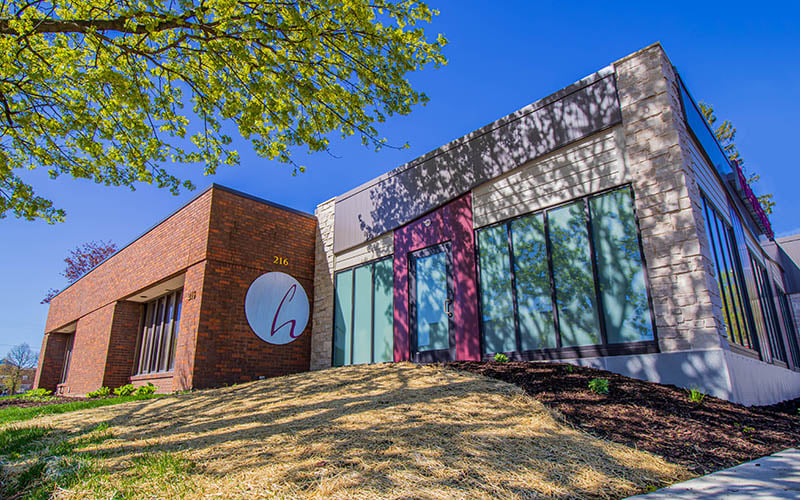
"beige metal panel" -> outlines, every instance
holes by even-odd
[[[335,260],[335,269],[336,271],[368,262],[383,257],[393,254],[393,232],[389,232],[377,238],[359,246],[336,255]]]
[[[630,177],[623,158],[623,144],[622,127],[618,126],[594,135],[520,167],[505,175],[477,187],[473,191],[473,212],[475,227],[479,227],[566,201],[630,181]]]

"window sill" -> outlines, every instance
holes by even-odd
[[[660,352],[656,341],[645,341],[621,344],[617,344],[588,346],[566,347],[559,349],[547,349],[531,351],[505,353],[510,360],[519,361],[551,360],[624,355],[649,354]],[[482,355],[484,360],[493,360],[494,353]]]
[[[789,365],[787,363],[777,359],[773,359],[772,362],[773,365],[788,369],[789,369]]]
[[[163,372],[157,372],[145,374],[134,375],[130,377],[130,382],[146,380],[159,379],[172,378],[174,374],[174,369],[173,371]]]
[[[759,352],[750,348],[745,347],[735,343],[728,341],[729,346],[731,351],[738,354],[758,360],[762,359]]]

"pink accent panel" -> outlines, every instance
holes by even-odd
[[[480,360],[480,355],[478,301],[471,196],[467,194],[410,223],[394,232],[394,361],[407,361],[410,357],[409,312],[408,253],[448,241],[451,243],[453,261],[454,295],[454,316],[456,347],[456,356],[458,360]]]

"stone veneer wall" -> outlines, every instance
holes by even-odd
[[[637,211],[655,312],[658,338],[661,352],[718,349],[728,344],[719,337],[724,334],[722,319],[722,306],[714,275],[714,267],[705,233],[700,194],[692,170],[686,141],[687,133],[682,114],[676,75],[661,46],[655,44],[614,63],[622,111],[627,163],[632,172]]]
[[[316,239],[315,253],[314,298],[312,312],[311,350],[310,365],[311,370],[323,369],[332,366],[332,349],[334,290],[333,275],[335,263],[333,248],[335,197],[317,206],[315,213],[318,221]]]

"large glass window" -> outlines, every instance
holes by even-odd
[[[134,375],[169,371],[173,369],[176,343],[179,329],[181,312],[182,290],[178,290],[153,300],[145,304],[144,319],[139,336],[137,354],[134,366]]]
[[[602,343],[596,301],[597,297],[594,281],[586,217],[585,202],[582,200],[562,207],[551,210],[547,214],[548,219],[557,310],[562,346],[596,345]]]
[[[733,237],[732,229],[722,218],[717,210],[703,197],[703,202],[707,236],[711,246],[720,293],[722,303],[727,336],[730,341],[747,348],[755,349],[755,332],[753,324],[747,305],[749,300],[741,270],[736,243]]]
[[[608,344],[652,340],[653,335],[643,263],[636,227],[633,203],[628,192],[620,190],[590,199],[594,248],[597,258],[598,280]]]
[[[75,334],[73,333],[66,336],[65,345],[65,353],[64,358],[60,380],[60,384],[66,383],[69,372],[72,354],[74,343]]]
[[[512,221],[510,226],[513,237],[512,241],[516,284],[515,288],[518,307],[521,351],[525,351],[557,347],[556,335],[553,314],[552,290],[550,281],[549,262],[543,212],[523,217]]]
[[[481,249],[479,260],[481,275],[485,277],[485,285],[482,289],[481,304],[484,344],[487,352],[507,352],[516,350],[513,298],[511,282],[511,267],[509,258],[508,239],[508,234],[506,226],[496,226],[478,233],[478,242]]]
[[[779,300],[782,316],[787,329],[787,337],[789,341],[789,346],[795,368],[800,368],[800,340],[795,324],[794,317],[787,295],[782,291],[776,287],[779,296]]]
[[[770,288],[767,271],[765,267],[750,253],[751,262],[756,284],[761,312],[764,322],[773,358],[786,362],[786,353],[777,316],[777,312],[773,300],[773,294]]]
[[[483,344],[485,353],[541,350],[565,347],[595,346],[654,340],[654,332],[630,187],[624,187],[477,231],[480,274]]]
[[[335,305],[333,351],[333,366],[389,361],[393,360],[393,280],[392,259],[390,257],[337,273],[335,277]]]

